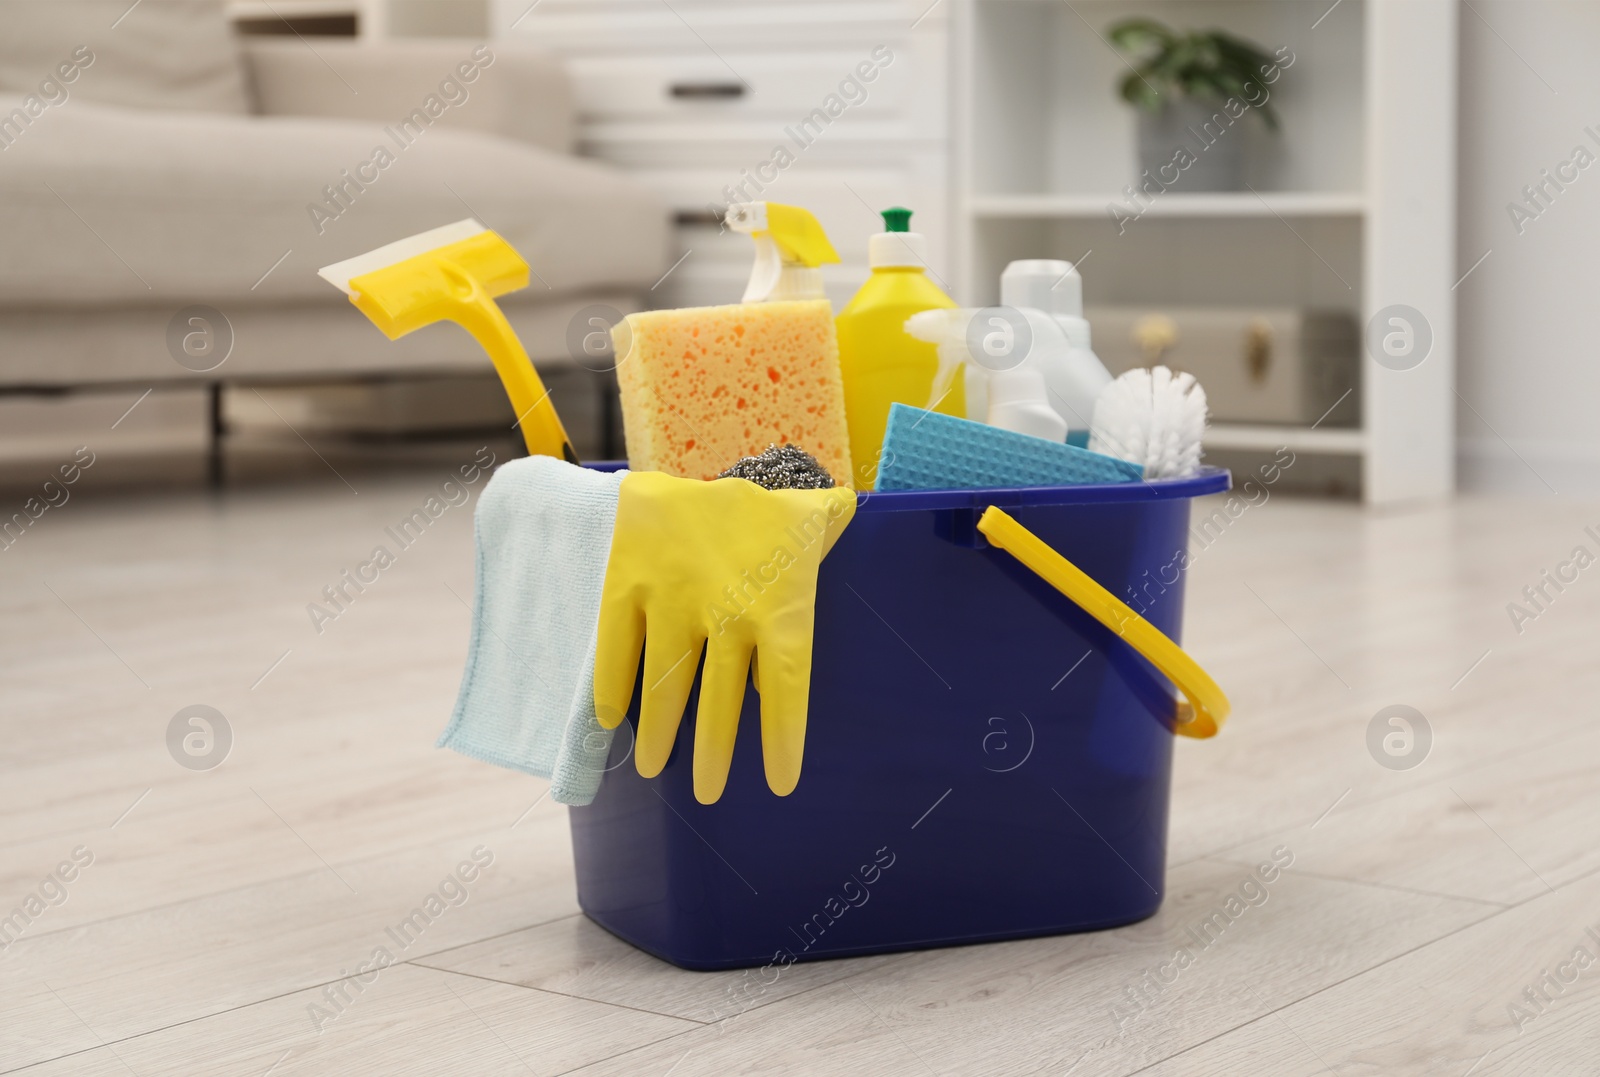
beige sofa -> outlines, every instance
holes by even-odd
[[[489,369],[488,361],[456,326],[433,326],[391,344],[314,272],[317,268],[427,228],[472,216],[504,235],[531,263],[533,284],[502,302],[532,356],[540,366],[575,364],[569,332],[575,313],[594,302],[630,311],[669,265],[666,211],[648,191],[612,170],[572,156],[572,105],[559,61],[499,42],[450,41],[367,43],[300,37],[235,39],[221,3],[198,0],[13,0],[0,6],[0,382],[6,392],[368,378]],[[231,351],[217,368],[175,351],[174,318],[194,305],[215,308],[231,329]]]

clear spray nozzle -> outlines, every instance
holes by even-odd
[[[838,263],[840,259],[816,218],[804,208],[768,202],[732,203],[725,214],[725,224],[731,230],[752,236],[756,249],[756,259],[742,302],[756,302],[768,300],[823,298],[825,294],[819,266],[825,263]]]
[[[967,330],[974,312],[969,309],[930,309],[913,314],[904,325],[905,332],[917,340],[937,345],[938,365],[926,409],[933,410],[949,394],[956,376],[971,357],[967,339]]]

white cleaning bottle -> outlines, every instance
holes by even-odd
[[[984,420],[989,414],[992,379],[1011,369],[1031,369],[1043,377],[1045,401],[1066,426],[1065,441],[1083,448],[1088,442],[1095,402],[1113,379],[1091,348],[1089,324],[1082,316],[1082,278],[1071,263],[1058,260],[1021,260],[1010,263],[1001,278],[1002,307],[921,312],[906,322],[907,334],[939,345],[940,364],[934,392],[941,392],[958,365],[963,367],[967,416]],[[1015,405],[1021,382],[1008,389],[1007,407]]]
[[[973,359],[973,318],[978,312],[968,309],[931,309],[912,315],[903,326],[910,337],[937,345],[938,369],[930,394],[929,409],[945,394],[951,381],[965,368],[966,385],[977,390],[983,410],[968,409],[968,417],[996,427],[1061,443],[1067,435],[1067,425],[1051,405],[1043,371],[1025,363],[992,371]]]
[[[1021,366],[1039,371],[1044,376],[1049,404],[1066,423],[1068,443],[1086,446],[1096,401],[1113,379],[1092,349],[1089,323],[1083,317],[1082,278],[1072,263],[1063,260],[1031,259],[1010,262],[1001,276],[1001,305],[1015,309],[1025,318],[1033,338]],[[968,413],[979,413],[970,395],[973,379],[968,378]]]

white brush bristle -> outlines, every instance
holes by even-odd
[[[1089,449],[1144,466],[1146,480],[1189,476],[1198,470],[1207,418],[1207,405],[1204,390],[1190,373],[1175,373],[1162,365],[1151,369],[1137,368],[1121,374],[1098,397],[1093,414]]]

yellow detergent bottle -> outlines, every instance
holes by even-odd
[[[927,408],[939,363],[937,346],[909,336],[903,325],[912,314],[935,308],[953,308],[957,305],[926,276],[926,241],[922,235],[909,231],[910,210],[896,207],[882,211],[887,231],[873,235],[869,243],[870,277],[836,319],[836,325],[852,457],[853,485],[858,491],[874,487],[890,404],[898,403]],[[963,382],[957,377],[935,409],[946,414],[965,418]]]

